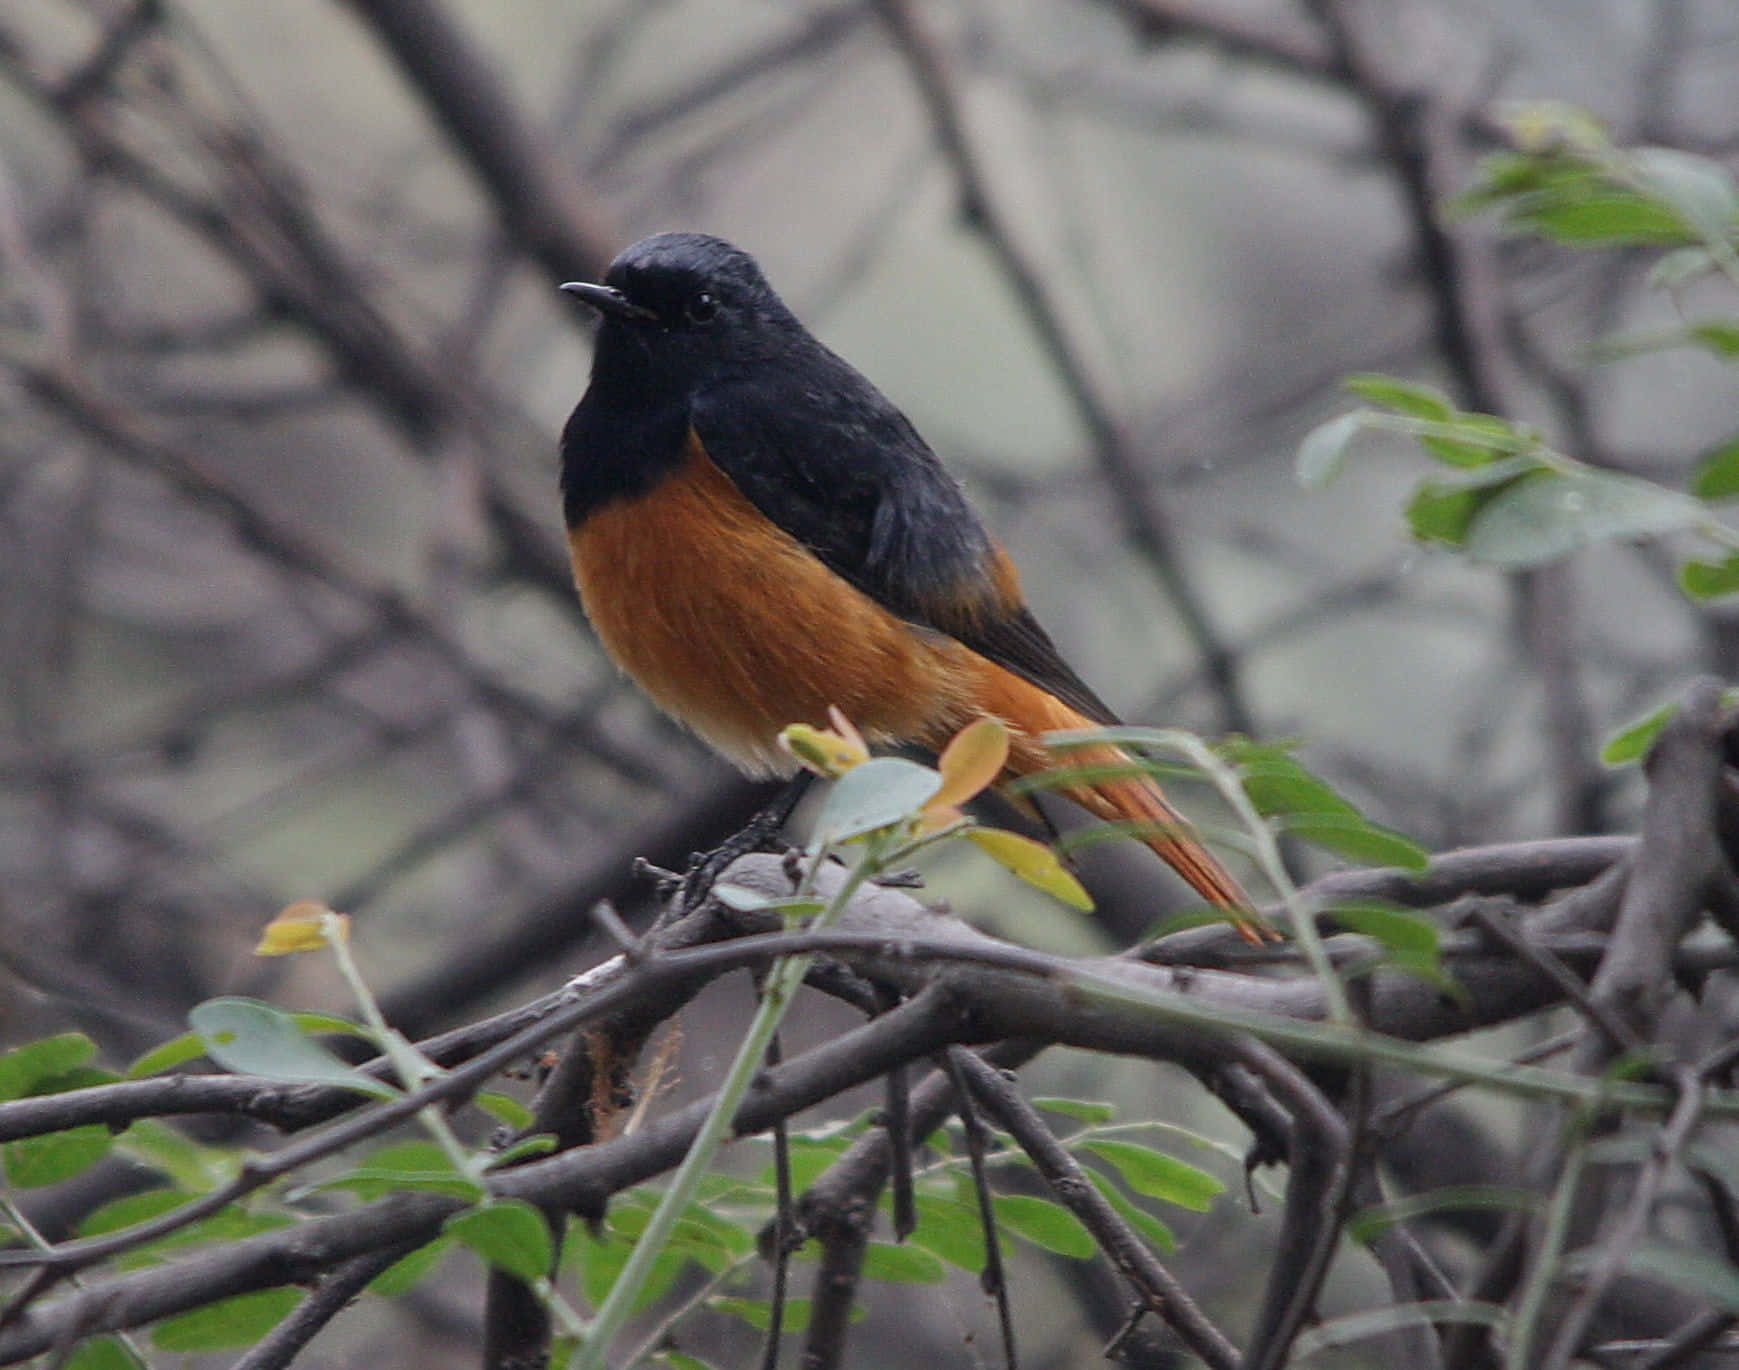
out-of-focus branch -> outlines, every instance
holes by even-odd
[[[1154,492],[1144,459],[1071,336],[1054,298],[1052,283],[1023,243],[1021,234],[1002,208],[964,114],[951,65],[927,19],[910,0],[877,0],[877,7],[908,66],[929,113],[940,147],[957,182],[966,221],[980,234],[1044,348],[1076,410],[1133,546],[1150,566],[1205,665],[1226,729],[1252,732],[1252,718],[1239,683],[1236,654],[1221,637],[1177,550],[1175,533]]]
[[[613,845],[588,860],[570,883],[511,919],[499,918],[480,925],[430,969],[391,988],[382,998],[388,1020],[411,1035],[420,1035],[474,1008],[480,1000],[579,952],[595,934],[587,914],[601,901],[626,909],[642,901],[647,885]],[[691,797],[675,802],[653,823],[635,833],[634,852],[655,866],[679,870],[694,851],[705,851],[736,830],[765,801],[765,788],[718,767]]]
[[[501,79],[438,0],[349,0],[350,6],[394,57],[405,77],[487,190],[505,231],[553,280],[600,275],[619,245],[618,232],[601,201],[528,123]]]
[[[1204,5],[1194,0],[1111,0],[1113,7],[1122,11],[1141,35],[1151,41],[1187,38],[1208,42],[1234,56],[1266,63],[1290,72],[1311,77],[1326,77],[1331,73],[1334,57],[1328,45],[1307,27],[1225,5]]]
[[[1646,764],[1651,786],[1636,858],[1612,934],[1589,991],[1593,1000],[1647,1039],[1671,983],[1671,954],[1705,906],[1705,890],[1725,865],[1715,827],[1721,799],[1726,733],[1732,722],[1721,705],[1721,683],[1707,677],[1695,683],[1651,751]],[[1616,1056],[1618,1047],[1603,1037],[1591,1036],[1579,1065],[1594,1073]]]

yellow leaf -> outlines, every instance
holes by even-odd
[[[965,815],[957,808],[949,806],[938,808],[933,802],[926,805],[920,813],[916,822],[914,830],[915,835],[922,837],[930,836],[954,825],[965,821]]]
[[[800,723],[788,725],[778,735],[778,746],[804,767],[825,778],[837,778],[869,759],[869,752],[861,737],[835,710],[830,710],[837,722],[845,725],[846,733],[822,729]]]
[[[1006,764],[1009,748],[1008,729],[999,719],[984,716],[968,725],[951,740],[939,758],[938,769],[942,777],[942,786],[926,807],[953,808],[968,801],[996,780]]]
[[[1064,867],[1051,847],[1018,834],[999,829],[977,828],[966,835],[997,862],[1022,879],[1071,907],[1090,912],[1094,908],[1091,898],[1071,873]]]
[[[256,955],[271,956],[292,954],[323,949],[333,941],[347,939],[349,918],[314,900],[299,900],[286,907],[266,928],[255,950]]]

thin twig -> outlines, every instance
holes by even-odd
[[[1133,1288],[1140,1310],[1156,1315],[1169,1325],[1204,1362],[1215,1370],[1232,1370],[1239,1362],[1239,1353],[1104,1196],[1065,1146],[1056,1138],[1037,1111],[1021,1097],[1008,1077],[971,1053],[956,1049],[948,1054],[982,1106],[1007,1130],[1032,1160],[1056,1198],[1080,1219],[1107,1257]]]

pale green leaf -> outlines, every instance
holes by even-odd
[[[992,1201],[999,1226],[1046,1250],[1080,1259],[1090,1259],[1098,1249],[1092,1238],[1073,1213],[1052,1201],[1024,1195],[1001,1195]]]
[[[1295,479],[1307,489],[1321,488],[1331,482],[1344,464],[1351,443],[1370,418],[1367,411],[1356,410],[1328,420],[1316,426],[1300,442],[1295,458]]]
[[[1475,559],[1510,570],[1545,564],[1599,540],[1648,538],[1694,526],[1706,516],[1696,500],[1633,477],[1602,472],[1587,471],[1570,473],[1542,472],[1527,476],[1500,492],[1476,514],[1468,530],[1465,547]]]
[[[230,1071],[272,1079],[337,1085],[378,1097],[396,1097],[396,1089],[348,1065],[304,1033],[291,1015],[269,1004],[247,998],[234,997],[214,999],[195,1006],[188,1014],[190,1023],[202,1039],[207,1056]]]
[[[1207,1211],[1226,1187],[1220,1179],[1208,1172],[1155,1149],[1134,1143],[1109,1139],[1097,1139],[1084,1142],[1081,1148],[1111,1163],[1127,1186],[1135,1192],[1199,1212]]]
[[[825,800],[815,826],[816,840],[827,843],[841,842],[900,822],[914,816],[939,790],[942,778],[932,769],[898,757],[876,757],[857,766],[835,781]]]

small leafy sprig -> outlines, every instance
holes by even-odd
[[[1409,527],[1421,541],[1455,548],[1477,562],[1512,571],[1552,562],[1592,543],[1688,535],[1713,551],[1684,559],[1677,578],[1686,595],[1702,600],[1739,592],[1739,532],[1719,519],[1715,505],[1739,495],[1739,434],[1720,443],[1697,459],[1685,492],[1586,463],[1549,445],[1535,428],[1496,415],[1463,410],[1430,385],[1365,373],[1345,382],[1367,405],[1331,419],[1310,431],[1297,450],[1296,475],[1307,488],[1325,486],[1341,468],[1356,437],[1378,431],[1412,438],[1441,468],[1417,484],[1405,508]],[[1690,317],[1684,294],[1692,282],[1714,275],[1739,288],[1739,187],[1725,167],[1709,159],[1668,148],[1618,149],[1593,118],[1564,104],[1542,103],[1518,107],[1507,120],[1515,147],[1484,159],[1474,185],[1449,206],[1453,215],[1497,211],[1507,229],[1578,247],[1656,247],[1668,249],[1651,270],[1650,283],[1672,293],[1683,317],[1676,327],[1604,340],[1593,355],[1606,360],[1673,347],[1696,347],[1725,362],[1739,361],[1739,313]]]
[[[1677,568],[1677,585],[1693,601],[1707,601],[1739,593],[1739,532],[1721,517],[1721,506],[1739,495],[1739,433],[1697,455],[1684,490],[1586,463],[1548,444],[1538,429],[1496,415],[1460,409],[1434,387],[1385,375],[1360,374],[1344,382],[1366,405],[1325,421],[1306,435],[1296,454],[1296,474],[1305,487],[1322,488],[1340,472],[1356,439],[1373,431],[1411,438],[1438,466],[1409,495],[1404,514],[1414,537],[1499,569],[1522,570],[1554,562],[1594,543],[1674,538],[1689,545]],[[1447,207],[1452,216],[1496,212],[1507,230],[1576,248],[1656,248],[1663,252],[1648,273],[1649,284],[1670,294],[1681,318],[1675,325],[1601,339],[1588,351],[1592,361],[1612,361],[1670,348],[1694,347],[1729,365],[1739,360],[1739,313],[1700,311],[1690,288],[1707,280],[1739,288],[1739,186],[1725,166],[1671,147],[1619,148],[1591,115],[1562,103],[1519,105],[1506,119],[1514,147],[1483,159],[1475,183]],[[1610,766],[1638,761],[1677,707],[1669,703],[1618,731],[1601,751]]]

